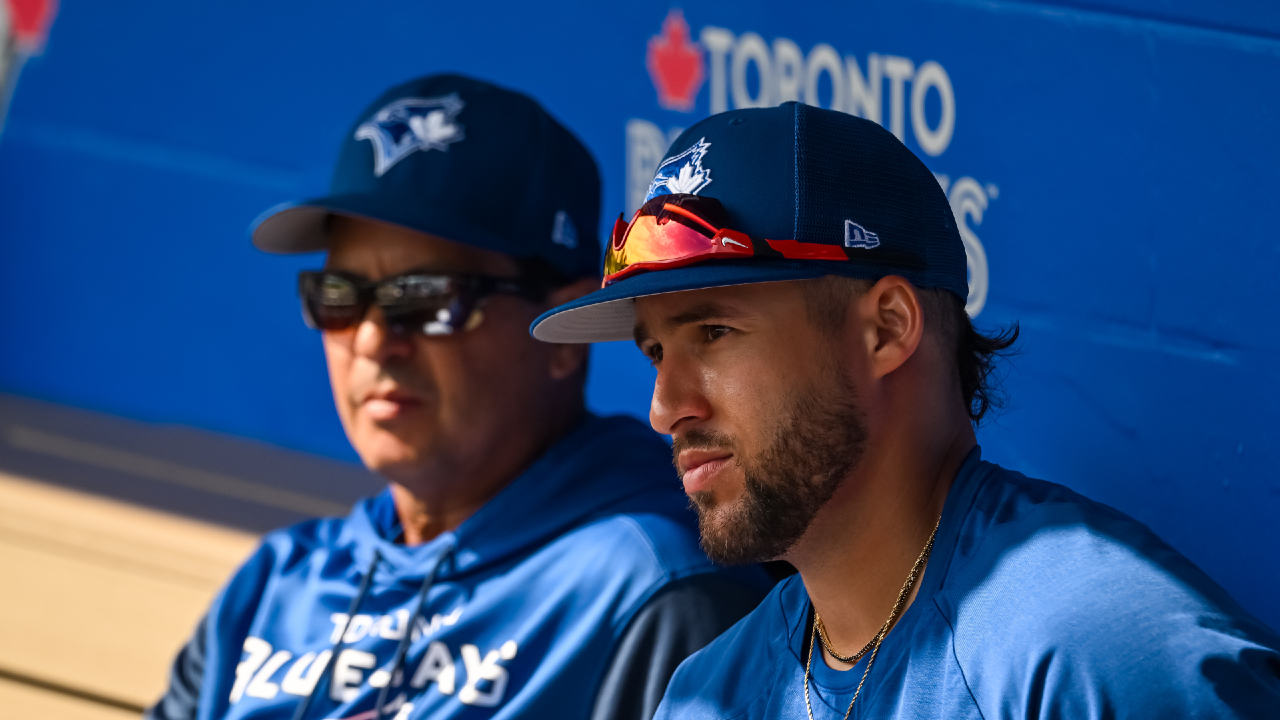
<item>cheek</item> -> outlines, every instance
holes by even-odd
[[[762,400],[773,392],[772,385],[777,385],[777,377],[763,371],[759,363],[744,358],[744,362],[712,363],[705,366],[702,377],[703,390],[715,413],[747,430],[758,415]]]
[[[322,340],[330,382],[338,411],[342,420],[346,423],[351,410],[348,390],[350,386],[350,375],[353,359],[349,343],[337,333],[327,332],[322,335]]]
[[[719,372],[711,372],[706,379],[706,392],[711,404],[726,416],[737,419],[753,417],[754,406],[757,402],[760,388],[753,380],[751,373]]]
[[[767,357],[756,354],[739,362],[721,365],[714,369],[709,369],[704,378],[706,396],[718,420],[716,428],[732,435],[743,454],[749,459],[757,455],[769,442],[767,435],[796,392],[797,368],[785,363],[779,366],[766,363]]]
[[[539,382],[538,374],[544,375],[547,362],[545,347],[527,338],[525,328],[517,328],[525,335],[514,337],[504,328],[489,328],[495,332],[483,333],[483,326],[468,337],[460,338],[461,342],[453,347],[441,347],[433,358],[435,379],[446,412],[458,418],[471,418],[474,423],[491,424],[520,420],[521,409],[536,392]]]

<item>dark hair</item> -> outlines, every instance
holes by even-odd
[[[965,301],[947,290],[926,290],[920,292],[925,309],[927,328],[931,314],[937,318],[943,339],[954,347],[961,394],[971,420],[978,424],[990,410],[1003,408],[1008,398],[992,374],[999,358],[1017,354],[1013,348],[1020,334],[1020,328],[1017,322],[1001,328],[993,336],[977,331],[965,309]]]
[[[938,289],[918,290],[924,312],[926,330],[931,329],[939,335],[944,346],[954,347],[959,389],[971,420],[978,424],[991,410],[1003,407],[1007,398],[993,374],[998,358],[1017,353],[1012,348],[1019,336],[1020,328],[1016,322],[992,335],[986,335],[976,329],[965,310],[965,301],[949,291]],[[844,327],[850,299],[867,291],[872,285],[872,281],[830,275],[805,284],[805,304],[810,321],[829,333]]]

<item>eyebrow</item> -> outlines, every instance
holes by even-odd
[[[661,323],[665,329],[672,330],[688,325],[700,323],[714,319],[729,319],[745,317],[746,313],[720,303],[709,302],[699,304],[682,312],[667,318]],[[634,342],[639,346],[652,335],[648,327],[642,322],[638,322],[634,329]]]

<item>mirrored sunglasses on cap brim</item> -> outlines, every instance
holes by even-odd
[[[785,240],[756,239],[731,229],[727,212],[718,199],[688,194],[667,194],[650,199],[636,213],[629,224],[620,217],[616,222],[605,255],[603,288],[639,272],[678,268],[706,261],[764,259],[784,260],[859,261],[912,267],[920,264],[916,259],[885,249],[846,248],[842,245]]]

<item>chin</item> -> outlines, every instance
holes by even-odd
[[[380,474],[395,474],[395,471],[414,468],[422,464],[425,455],[422,444],[409,442],[393,433],[379,428],[367,433],[365,437],[354,441],[353,444],[366,467]]]
[[[706,536],[721,538],[740,534],[744,520],[741,516],[740,503],[717,501],[712,491],[701,491],[691,495],[691,503],[697,513],[701,532]]]
[[[706,513],[701,518],[701,526],[704,534],[719,541],[725,541],[740,537],[749,531],[744,520],[730,509],[720,508]]]

